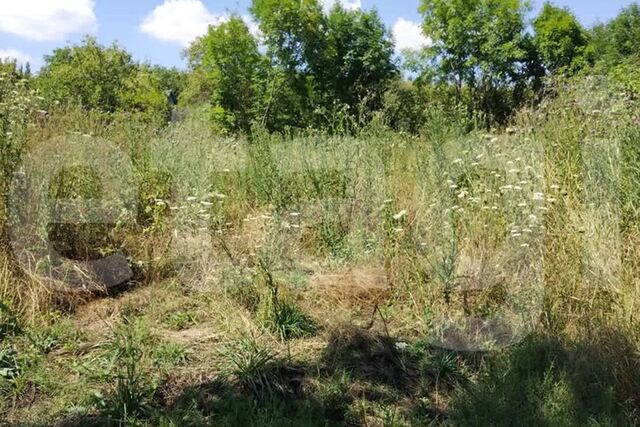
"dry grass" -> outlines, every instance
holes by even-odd
[[[73,291],[18,270],[14,263],[0,259],[0,298],[9,301],[22,318],[42,320],[32,335],[44,334],[57,359],[54,364],[46,351],[36,352],[27,338],[15,338],[17,348],[34,360],[22,387],[13,385],[17,399],[28,394],[27,381],[44,390],[31,408],[4,410],[10,420],[61,419],[74,410],[88,416],[101,412],[89,392],[109,393],[110,360],[104,348],[114,344],[114,334],[129,318],[141,339],[132,346],[143,355],[139,368],[157,389],[150,413],[135,422],[169,423],[186,415],[195,417],[199,426],[224,418],[222,425],[239,425],[239,414],[265,415],[273,425],[303,413],[337,425],[423,425],[448,421],[462,424],[503,423],[515,414],[533,423],[615,423],[637,421],[639,346],[637,303],[640,298],[640,234],[633,204],[639,178],[628,170],[629,150],[639,134],[632,125],[638,107],[601,86],[588,101],[578,103],[586,89],[581,87],[533,111],[523,111],[508,132],[464,134],[435,126],[419,139],[373,129],[357,138],[302,135],[294,138],[260,135],[254,140],[215,138],[199,123],[187,120],[157,135],[145,128],[124,133],[125,124],[109,124],[72,115],[58,117],[34,135],[49,135],[72,122],[77,129],[114,138],[138,166],[145,183],[145,224],[118,230],[125,235],[123,249],[136,263],[136,280],[104,296]],[[313,335],[294,340],[265,327],[265,312],[275,295],[317,326]],[[268,362],[250,369],[258,378],[246,378],[229,368],[238,348]],[[257,383],[267,378],[278,402],[266,402]],[[56,377],[81,381],[82,388],[39,379]],[[171,184],[152,178],[159,170],[169,171]],[[71,323],[57,330],[51,312]],[[518,397],[517,385],[527,389],[523,399]],[[584,141],[605,141],[603,146]]]

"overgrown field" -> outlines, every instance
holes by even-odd
[[[3,239],[0,261],[0,418],[7,425],[417,426],[430,425],[635,425],[640,423],[640,332],[637,305],[640,300],[640,111],[637,101],[603,79],[589,78],[577,87],[569,85],[534,110],[522,110],[507,129],[471,132],[434,111],[419,137],[395,133],[374,121],[353,136],[331,136],[318,132],[278,135],[253,128],[250,138],[217,137],[196,110],[167,127],[157,128],[132,116],[110,117],[69,109],[43,114],[26,92],[4,110],[2,129],[9,137],[2,159]]]

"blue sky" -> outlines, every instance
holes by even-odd
[[[246,17],[248,23],[252,26],[247,9],[251,0],[0,0],[0,57],[16,57],[20,62],[31,61],[36,69],[42,62],[42,57],[61,45],[79,41],[84,34],[94,34],[101,43],[108,44],[115,40],[131,52],[137,60],[170,66],[184,67],[180,53],[192,38],[204,31],[208,24],[219,22],[233,12]],[[416,47],[426,42],[419,32],[418,26],[420,19],[417,9],[419,0],[322,0],[328,7],[331,2],[340,1],[347,7],[376,8],[393,33],[400,47]],[[554,4],[570,7],[585,25],[607,20],[616,15],[620,9],[632,3],[632,0],[555,0]],[[531,0],[535,11],[541,7],[543,0]]]

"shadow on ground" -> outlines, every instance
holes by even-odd
[[[286,359],[276,359],[256,374],[262,380],[240,382],[236,379],[219,375],[208,379],[168,378],[158,388],[148,412],[132,425],[228,426],[269,427],[404,425],[436,425],[511,426],[516,419],[519,425],[553,426],[614,425],[636,425],[640,423],[640,356],[634,343],[616,330],[604,330],[586,342],[570,343],[539,335],[529,337],[522,343],[499,353],[476,355],[449,352],[422,344],[400,345],[392,338],[356,328],[348,327],[334,331],[317,363],[312,366],[293,363]],[[124,424],[115,420],[97,416],[70,418],[59,422],[57,426],[115,426]],[[386,406],[400,409],[402,415],[391,423],[372,421],[377,414],[371,408]],[[432,399],[436,386],[447,404],[435,404]],[[370,401],[370,409],[354,409],[354,401]]]
[[[541,336],[532,336],[519,345],[495,357],[487,358],[486,366],[474,385],[458,395],[452,404],[454,423],[458,425],[476,425],[511,426],[517,418],[519,425],[553,426],[616,425],[640,425],[640,357],[637,347],[621,332],[605,328],[586,342],[568,343],[552,338]]]

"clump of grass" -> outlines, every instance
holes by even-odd
[[[0,300],[0,342],[4,340],[7,337],[15,334],[20,331],[20,327],[17,316],[15,314],[8,304]]]
[[[153,353],[153,357],[155,365],[165,369],[169,369],[183,365],[189,361],[190,357],[189,350],[182,345],[176,343],[168,342],[157,346]]]
[[[347,370],[342,370],[335,373],[324,381],[318,381],[314,393],[321,402],[325,411],[325,417],[332,420],[339,421],[343,421],[349,408],[349,405],[353,399],[350,395],[351,384],[353,380]]]
[[[297,339],[307,337],[314,334],[318,328],[313,319],[302,311],[299,307],[285,299],[280,298],[276,290],[267,290],[258,307],[257,316],[258,321],[267,329],[277,334],[283,340]]]
[[[165,319],[163,323],[169,327],[170,329],[179,331],[187,328],[195,324],[196,324],[196,316],[192,313],[184,311],[178,311],[173,313],[172,313]]]
[[[124,421],[148,414],[150,400],[154,392],[154,388],[150,382],[149,372],[145,372],[144,366],[147,355],[144,346],[144,342],[147,337],[147,330],[135,318],[124,316],[120,325],[115,329],[113,339],[110,345],[113,369],[109,376],[113,388],[112,393],[107,399],[100,403],[107,415],[119,420]]]
[[[317,326],[313,319],[305,313],[285,296],[281,295],[278,285],[269,270],[261,263],[262,276],[265,282],[265,289],[258,304],[256,316],[258,320],[266,329],[277,334],[283,341],[302,338],[312,335],[316,332]]]
[[[236,345],[228,349],[224,352],[230,363],[229,372],[237,384],[243,389],[249,392],[258,400],[263,400],[264,398],[282,390],[279,377],[277,371],[277,360],[274,354],[266,348],[257,343],[254,337],[245,337],[239,341]]]

